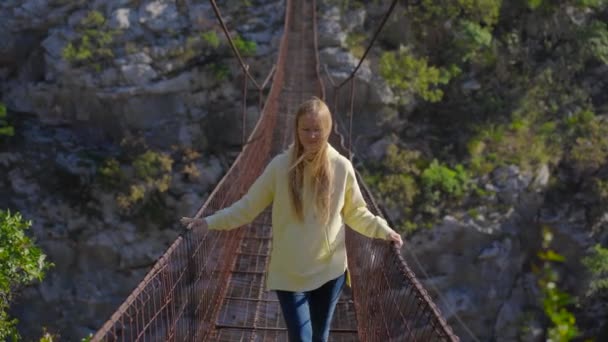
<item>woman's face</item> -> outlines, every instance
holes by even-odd
[[[298,120],[298,138],[306,153],[314,153],[320,149],[326,141],[325,129],[321,115],[315,113],[313,114],[306,114],[301,116]]]

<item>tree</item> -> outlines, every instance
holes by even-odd
[[[0,210],[0,341],[18,340],[19,336],[15,328],[17,321],[8,316],[7,310],[15,292],[18,288],[29,284],[35,280],[39,281],[44,277],[45,271],[53,265],[46,260],[46,256],[39,248],[35,246],[32,240],[25,234],[25,230],[31,226],[31,221],[27,221],[23,219],[20,213],[13,214],[9,211]]]

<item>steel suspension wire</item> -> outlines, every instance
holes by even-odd
[[[228,41],[232,51],[237,59],[242,70],[245,76],[244,78],[242,116],[242,147],[247,143],[245,139],[246,133],[246,109],[247,87],[247,79],[251,80],[251,81],[258,91],[259,101],[259,109],[262,110],[263,104],[263,91],[268,82],[276,69],[276,65],[272,67],[262,85],[259,85],[249,71],[249,66],[244,61],[239,51],[234,42],[215,0],[210,0],[213,9],[217,19]]]
[[[354,77],[357,72],[374,44],[387,21],[394,9],[398,1],[399,0],[393,0],[389,8],[385,14],[380,24],[376,30],[373,36],[364,53],[360,59],[358,64],[348,77],[338,85],[335,87],[340,88],[350,80]]]
[[[236,56],[243,71],[246,75],[252,82],[258,90],[261,88],[253,77],[249,72],[248,67],[244,62],[241,55],[232,38],[227,27],[218,7],[215,0],[210,0],[213,9],[217,19],[221,26],[224,33],[227,38],[231,48],[235,56]]]

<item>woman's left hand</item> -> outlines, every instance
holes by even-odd
[[[389,241],[395,242],[396,246],[400,249],[403,245],[403,241],[400,234],[394,231],[394,230],[390,232],[389,233],[387,237]]]

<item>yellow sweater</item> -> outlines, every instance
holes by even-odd
[[[220,210],[206,218],[209,228],[217,230],[227,230],[239,227],[252,221],[272,202],[272,247],[266,281],[266,289],[293,291],[307,291],[315,289],[344,273],[347,266],[345,242],[345,224],[361,234],[373,238],[388,239],[387,235],[391,230],[386,221],[368,210],[360,191],[352,164],[330,145],[328,149],[328,157],[334,170],[333,191],[330,203],[330,216],[328,224],[322,225],[316,220],[311,189],[305,169],[303,200],[304,221],[299,220],[292,209],[289,195],[287,174],[289,167],[291,149],[273,158],[261,175],[242,198],[227,208]]]

